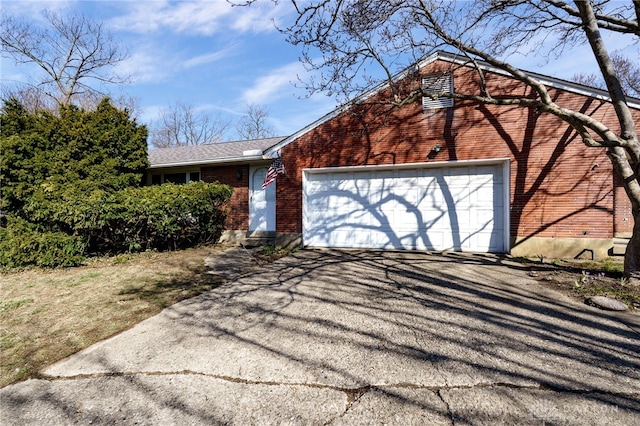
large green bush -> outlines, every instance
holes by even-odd
[[[90,245],[99,250],[110,246],[121,251],[135,251],[147,249],[175,249],[218,241],[223,228],[225,216],[221,208],[222,204],[229,199],[232,193],[232,188],[225,185],[194,182],[185,185],[168,184],[137,188],[128,188],[109,197],[91,232]]]
[[[32,265],[44,267],[73,266],[80,264],[84,259],[85,246],[81,238],[60,232],[43,231],[33,224],[19,218],[9,217],[5,228],[0,228],[0,266],[7,268],[17,268]]]
[[[2,232],[3,241],[0,247],[0,264],[6,267],[19,267],[31,264],[42,266],[67,266],[76,264],[81,260],[80,255],[129,252],[153,249],[162,250],[182,248],[217,241],[223,228],[225,217],[221,206],[232,195],[232,188],[225,185],[200,182],[193,182],[186,185],[167,184],[136,188],[127,188],[112,193],[97,189],[88,193],[73,187],[51,186],[45,191],[39,191],[25,207],[25,211],[37,225],[10,216],[9,224]]]
[[[45,191],[55,186],[76,187],[83,191],[102,190],[110,192],[141,184],[143,174],[148,166],[147,151],[147,128],[133,120],[127,111],[118,109],[105,98],[93,111],[86,111],[74,106],[61,107],[57,114],[48,111],[28,112],[15,98],[5,101],[0,112],[1,128],[0,140],[0,211],[31,220],[22,209],[38,191]]]
[[[148,165],[146,141],[147,129],[129,117],[129,112],[116,109],[106,98],[91,112],[73,106],[63,107],[55,114],[45,111],[31,114],[16,100],[5,101],[0,114],[2,129],[0,141],[0,213],[9,219],[1,230],[0,265],[7,267],[19,267],[32,264],[42,266],[67,266],[77,264],[86,255],[155,249],[175,249],[218,240],[225,220],[220,206],[231,196],[232,189],[228,186],[198,182],[182,185],[165,184],[161,186],[141,187],[142,177]]]

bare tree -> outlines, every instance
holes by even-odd
[[[597,88],[604,89],[604,83],[601,78],[598,74],[592,73],[579,72],[572,75],[571,81],[580,84]]]
[[[587,147],[596,147],[605,150],[622,182],[632,205],[635,227],[625,257],[625,273],[635,280],[640,278],[640,147],[637,127],[629,107],[621,66],[611,56],[603,38],[605,32],[615,33],[619,39],[626,37],[631,45],[640,35],[640,1],[576,0],[572,2],[560,0],[487,0],[465,1],[435,0],[304,0],[291,0],[296,12],[295,20],[283,30],[289,42],[303,47],[303,60],[307,67],[317,72],[320,78],[308,82],[308,90],[335,93],[348,99],[377,83],[385,81],[389,84],[388,108],[398,108],[414,102],[424,96],[433,98],[446,97],[474,101],[482,104],[517,106],[556,116],[574,129]],[[620,131],[614,130],[595,117],[574,109],[569,105],[558,105],[543,82],[508,61],[512,54],[535,54],[538,58],[559,56],[572,47],[586,42],[590,46],[614,108]],[[444,48],[457,53],[475,68],[480,84],[468,93],[426,90],[420,85],[412,86],[411,91],[398,84],[392,76],[430,53]],[[529,87],[536,96],[494,97],[486,83],[480,61],[502,71]],[[637,60],[630,63],[637,67]]]
[[[33,86],[3,86],[0,90],[0,98],[4,100],[13,99],[18,100],[27,111],[34,113],[38,111],[48,111],[54,113],[58,111],[59,105],[56,100],[50,97],[42,95],[42,91]],[[138,118],[140,113],[139,100],[131,96],[120,94],[110,98],[112,104],[120,109],[125,110],[129,113],[132,118]],[[96,92],[91,92],[78,97],[74,100],[74,104],[87,111],[95,110],[105,96]]]
[[[640,96],[640,67],[637,63],[632,61],[627,57],[618,53],[611,54],[611,61],[618,73],[625,92],[629,96]],[[572,81],[582,84],[606,90],[606,85],[602,74],[580,72],[573,75]]]
[[[630,60],[629,58],[619,54],[614,54],[610,56],[612,62],[619,75],[624,88],[627,95],[632,96],[640,96],[640,66],[637,59],[634,61]]]
[[[102,23],[95,22],[82,15],[64,16],[51,12],[46,12],[45,16],[48,26],[44,28],[37,26],[35,21],[22,20],[7,16],[2,17],[0,36],[3,56],[14,59],[17,64],[33,64],[42,72],[30,83],[30,87],[19,89],[19,93],[31,94],[35,91],[52,99],[59,105],[93,103],[104,95],[101,90],[106,86],[126,83],[127,79],[114,73],[114,66],[126,59],[127,55],[122,53],[110,34],[104,29]]]
[[[57,102],[52,98],[46,96],[42,96],[42,92],[37,87],[31,86],[24,86],[20,87],[3,85],[1,91],[1,96],[3,100],[15,99],[19,101],[24,108],[28,111],[33,112],[46,110],[47,111],[55,111],[59,108]]]
[[[237,123],[236,127],[238,134],[241,139],[255,139],[271,137],[275,135],[273,127],[268,122],[268,111],[266,107],[254,104],[249,104],[246,108],[246,113]]]
[[[181,103],[176,103],[160,111],[158,121],[150,125],[151,131],[150,144],[155,148],[161,148],[183,146],[189,146],[221,142],[224,134],[230,125],[230,120],[223,119],[218,115],[208,115],[202,112],[198,112],[193,106]]]

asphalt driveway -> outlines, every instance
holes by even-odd
[[[303,251],[258,269],[201,296],[178,303],[128,331],[93,346],[45,370],[42,379],[26,381],[0,389],[0,424],[13,424],[389,424],[410,425],[493,424],[640,425],[640,335],[613,314],[576,303],[538,285],[520,265],[496,256],[405,252],[337,251]]]

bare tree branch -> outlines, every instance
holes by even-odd
[[[21,20],[8,16],[2,17],[0,37],[3,56],[14,59],[17,64],[35,64],[42,73],[40,77],[36,77],[33,87],[37,87],[42,94],[52,98],[60,105],[67,105],[89,96],[105,96],[104,90],[106,86],[123,84],[127,82],[127,78],[116,74],[113,70],[114,66],[125,60],[127,56],[114,41],[112,37],[103,27],[103,23],[95,22],[82,15],[63,16],[52,12],[46,12],[45,16],[48,26],[45,28],[37,27],[33,21]]]
[[[257,139],[275,136],[274,129],[268,122],[269,118],[268,110],[264,106],[253,104],[247,105],[245,114],[237,123],[236,127],[238,134],[241,139]]]
[[[160,111],[158,120],[151,124],[150,143],[154,148],[161,148],[181,146],[192,146],[212,143],[221,142],[225,133],[230,125],[230,121],[223,119],[219,116],[209,115],[203,112],[199,112],[191,105],[180,103],[176,103]]]

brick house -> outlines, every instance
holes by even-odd
[[[340,247],[385,249],[450,250],[509,253],[516,255],[555,257],[602,257],[616,253],[615,241],[629,237],[633,224],[629,202],[603,149],[587,148],[570,126],[549,114],[540,114],[527,108],[484,105],[467,101],[429,98],[390,112],[374,100],[389,88],[382,85],[357,99],[352,105],[339,108],[288,137],[151,151],[149,181],[159,182],[175,173],[197,173],[204,181],[218,181],[232,185],[237,190],[229,204],[229,217],[224,239],[235,240],[257,235],[275,238],[277,244],[311,247]],[[402,84],[446,85],[454,89],[477,84],[477,73],[449,53],[437,53],[422,61],[417,68],[397,76]],[[617,122],[606,92],[532,73],[549,87],[558,104],[582,111],[616,128]],[[497,70],[485,67],[487,82],[494,96],[527,93],[531,90]],[[280,156],[287,173],[278,175],[275,183],[263,190],[261,185],[272,158]],[[629,104],[640,121],[640,99]]]
[[[265,158],[263,153],[266,149],[283,140],[283,136],[255,140],[228,142],[195,146],[155,149],[149,152],[150,167],[147,173],[147,184],[158,184],[166,182],[186,183],[192,180],[202,180],[206,182],[218,182],[229,185],[235,190],[228,203],[227,210],[226,230],[223,235],[224,240],[244,240],[250,235],[272,238],[275,231],[275,185],[268,186],[264,191],[261,187],[264,177],[271,161]],[[269,209],[265,206],[269,203]]]

